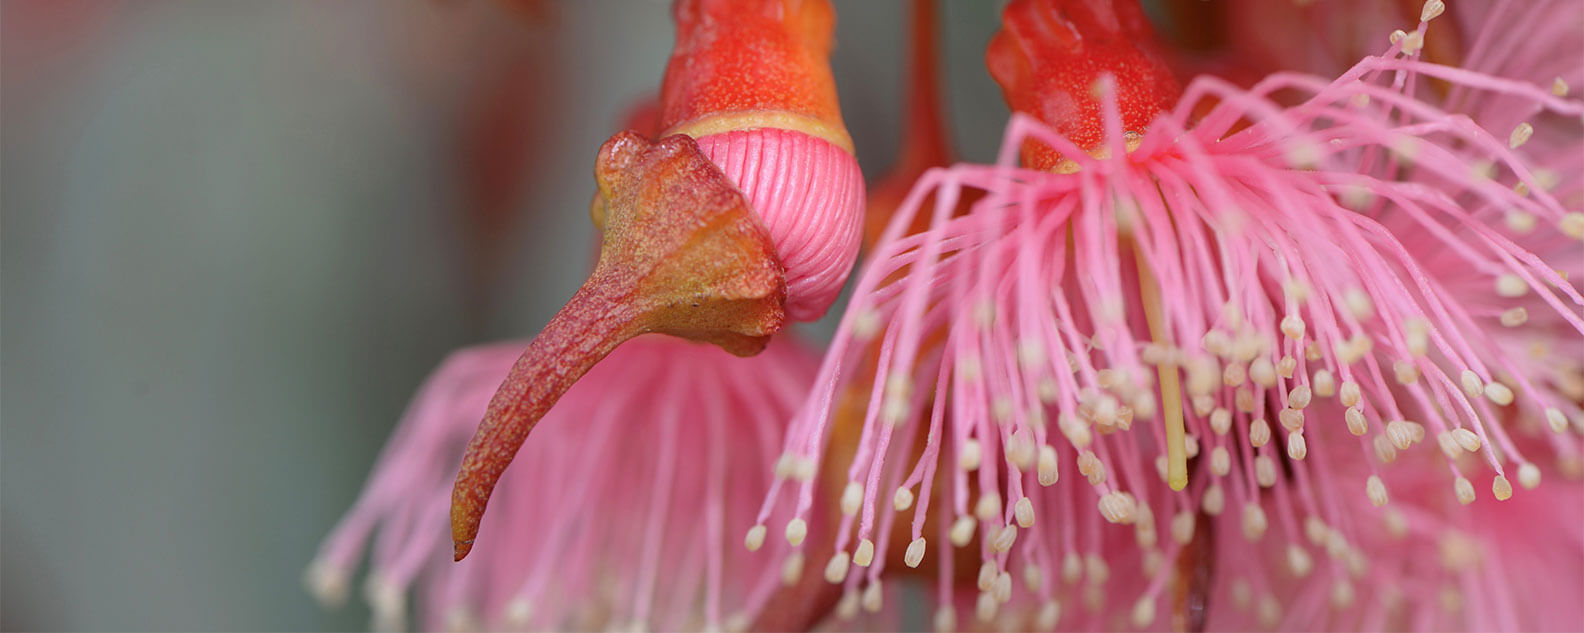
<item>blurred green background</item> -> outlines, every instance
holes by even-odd
[[[657,0],[550,2],[549,13],[527,14],[496,0],[202,1],[2,0],[0,8],[0,566],[0,626],[8,630],[354,630],[368,626],[364,606],[322,611],[301,588],[300,575],[324,535],[352,500],[378,449],[424,375],[453,347],[534,333],[582,280],[592,238],[586,217],[594,153],[634,100],[656,89],[670,46],[669,3]],[[867,173],[877,175],[891,162],[898,132],[902,2],[840,1],[835,66],[845,114]],[[996,23],[998,1],[947,4],[950,103],[963,156],[991,161],[1007,113],[982,67],[982,49]],[[488,163],[512,191],[488,213],[479,211],[479,151],[496,141],[526,147],[522,160]]]

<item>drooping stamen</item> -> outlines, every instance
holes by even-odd
[[[470,441],[453,491],[451,514],[455,560],[461,560],[470,550],[491,491],[535,424],[578,378],[623,341],[644,333],[659,332],[717,345],[734,354],[746,356],[759,352],[784,322],[785,274],[770,240],[740,191],[699,149],[694,139],[677,134],[654,142],[630,131],[615,135],[601,149],[596,166],[596,220],[603,224],[604,236],[600,258],[588,280],[524,352],[492,400],[478,431]]]

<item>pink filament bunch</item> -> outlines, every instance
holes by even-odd
[[[812,472],[826,451],[834,404],[870,359],[876,368],[856,455],[848,468],[829,579],[853,593],[880,582],[896,520],[912,513],[905,564],[938,557],[941,627],[951,627],[968,603],[982,620],[1029,628],[1182,628],[1165,615],[1180,612],[1216,628],[1568,629],[1583,623],[1584,461],[1584,300],[1583,102],[1567,98],[1567,82],[1507,76],[1579,59],[1568,26],[1510,30],[1519,17],[1483,22],[1470,48],[1471,69],[1431,64],[1417,57],[1438,4],[1432,1],[1416,31],[1395,34],[1388,52],[1365,58],[1335,80],[1279,72],[1247,90],[1202,77],[1142,135],[1122,128],[1111,81],[1099,85],[1106,115],[1103,147],[1092,155],[1029,118],[1014,115],[997,165],[931,170],[904,202],[868,263],[809,397],[791,423],[782,460]],[[784,519],[791,544],[801,544],[818,484],[781,469],[751,531],[762,536],[773,518]],[[1017,170],[1015,153],[1031,137],[1073,159],[1073,174]],[[974,544],[980,552],[976,597],[958,601],[953,548]],[[1181,492],[1166,485],[1172,450],[1184,452],[1192,471]],[[905,236],[929,194],[936,200],[927,231]],[[986,192],[968,215],[953,216],[965,188]],[[1188,435],[1175,440],[1158,420],[1182,418]],[[1302,95],[1296,106],[1277,105],[1278,93]],[[1571,479],[1539,484],[1544,471]]]
[[[568,393],[505,475],[480,537],[489,554],[453,564],[446,509],[461,453],[503,375],[521,352],[519,341],[456,351],[427,381],[381,456],[356,505],[327,538],[306,577],[311,590],[325,603],[341,603],[364,549],[373,542],[366,592],[380,630],[405,628],[410,591],[419,591],[420,621],[426,629],[592,630],[633,626],[661,630],[745,628],[780,584],[781,568],[742,551],[738,543],[768,482],[759,464],[775,457],[786,419],[812,378],[815,360],[795,343],[779,340],[757,357],[741,360],[711,346],[646,335],[621,347]]]
[[[770,235],[785,270],[788,289],[787,316],[803,322],[820,318],[837,298],[855,261],[862,234],[862,217],[865,190],[861,171],[851,153],[823,139],[798,131],[765,127],[709,135],[697,139],[700,149],[740,188]]]

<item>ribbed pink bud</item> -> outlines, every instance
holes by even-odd
[[[860,245],[865,194],[863,177],[854,157],[843,149],[817,137],[796,131],[772,127],[721,133],[697,139],[698,146],[743,191],[770,234],[785,268],[788,288],[787,317],[804,321],[821,318],[836,298],[848,276]]]

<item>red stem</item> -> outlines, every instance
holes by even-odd
[[[900,163],[916,165],[919,172],[930,167],[945,164],[950,158],[950,145],[943,122],[944,114],[940,94],[940,59],[937,43],[939,18],[937,0],[914,0],[910,17],[910,56],[907,67],[907,83],[905,87],[905,121],[900,146]]]

